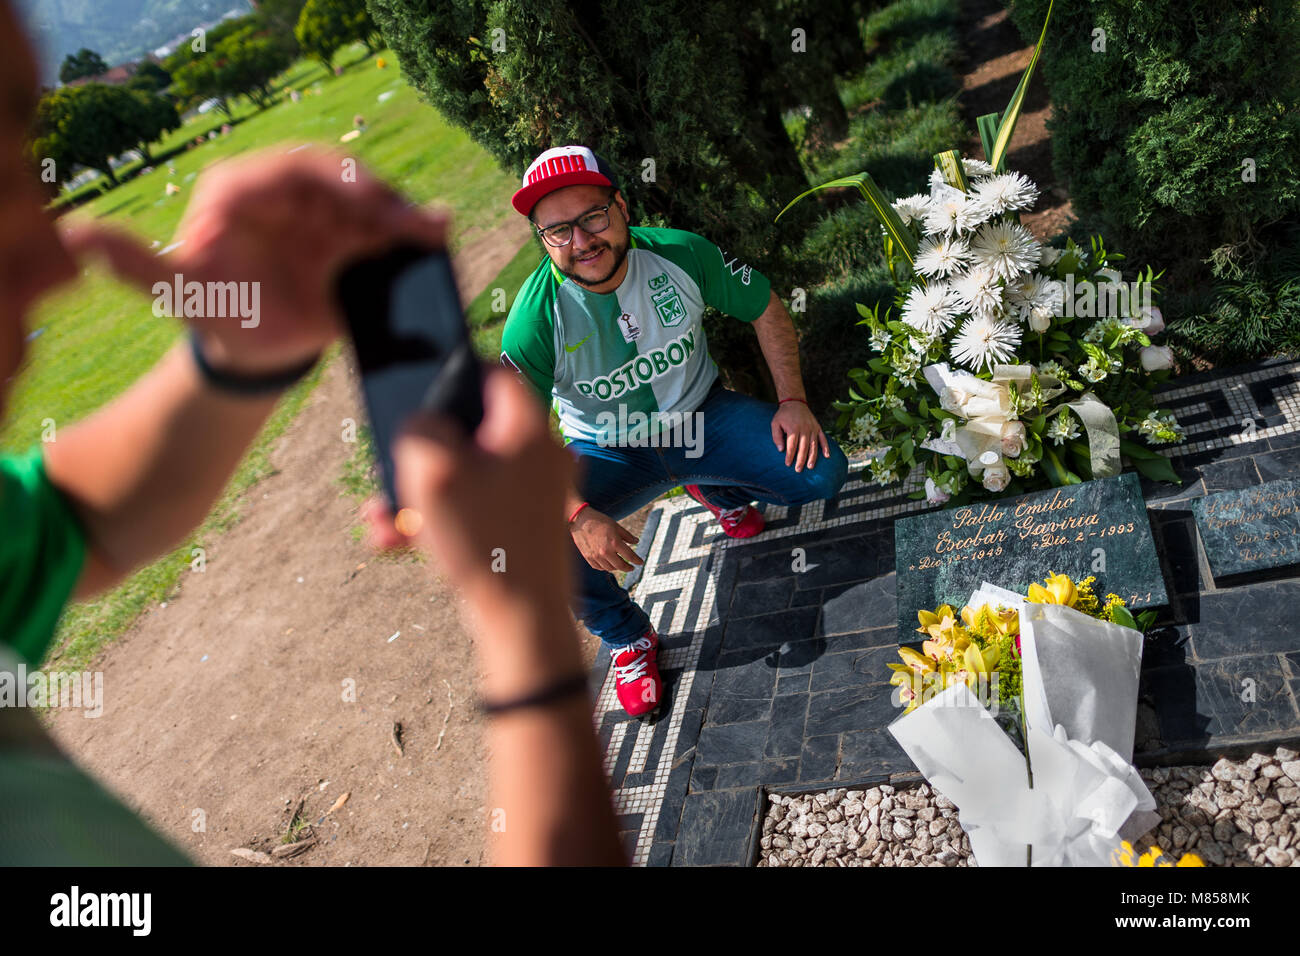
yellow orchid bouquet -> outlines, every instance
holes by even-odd
[[[983,603],[977,606],[966,605],[959,614],[947,603],[933,610],[918,611],[919,633],[926,635],[920,654],[909,646],[898,649],[902,662],[887,664],[895,672],[889,683],[898,688],[905,714],[957,683],[965,683],[996,715],[1001,707],[1017,710],[1021,693],[1021,659],[1019,614],[1016,609],[993,603]],[[1026,592],[1028,602],[1068,606],[1089,616],[1143,631],[1155,617],[1154,612],[1146,612],[1136,620],[1116,593],[1106,594],[1104,602],[1094,593],[1095,575],[1076,580],[1063,573],[1050,573],[1041,584],[1032,582]]]

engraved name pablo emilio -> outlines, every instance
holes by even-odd
[[[1020,503],[1010,510],[995,503],[960,508],[953,512],[952,526],[936,534],[933,555],[924,556],[918,566],[927,569],[962,560],[981,560],[1002,555],[1005,546],[1017,541],[1028,541],[1033,549],[1051,548],[1074,543],[1083,543],[1093,538],[1133,533],[1136,529],[1134,522],[1103,524],[1099,511],[1069,515],[1076,502],[1075,497],[1057,489],[1050,499]]]

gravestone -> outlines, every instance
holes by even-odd
[[[959,610],[984,580],[1024,595],[1030,583],[1041,582],[1050,573],[1064,573],[1075,579],[1096,575],[1095,591],[1102,599],[1109,591],[1119,594],[1132,609],[1164,606],[1168,599],[1137,474],[1127,474],[1020,496],[965,505],[898,520],[895,524],[899,643],[915,642],[918,609],[932,610],[945,603]]]
[[[1248,488],[1221,492],[1195,499],[1192,503],[1193,513],[1213,575],[1217,578],[1267,570],[1300,563],[1300,480],[1283,479]]]

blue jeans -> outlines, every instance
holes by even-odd
[[[580,495],[595,509],[619,521],[675,486],[697,483],[708,503],[725,510],[741,507],[753,500],[787,506],[834,497],[847,478],[847,459],[836,443],[828,438],[831,455],[825,459],[818,449],[815,467],[798,472],[786,465],[784,452],[778,451],[771,435],[771,423],[778,406],[724,389],[718,384],[699,408],[703,439],[692,447],[643,447],[603,446],[587,440],[574,440],[567,446],[578,458]],[[574,546],[571,551],[578,568],[578,584],[573,603],[574,614],[610,648],[636,641],[651,627],[647,613],[634,603],[612,573],[593,569]]]

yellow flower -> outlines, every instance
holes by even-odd
[[[929,658],[918,653],[910,647],[900,647],[898,652],[903,661],[903,665],[891,663],[887,666],[897,671],[906,670],[921,673],[933,672],[936,666],[934,661]]]
[[[1204,863],[1199,857],[1191,853],[1187,853],[1175,864],[1164,858],[1161,850],[1158,846],[1154,846],[1135,860],[1135,848],[1127,841],[1122,841],[1121,849],[1112,851],[1111,858],[1112,865],[1130,867],[1203,867]]]
[[[932,612],[924,610],[918,611],[918,619],[921,625],[916,631],[926,634],[934,639],[941,639],[957,626],[956,614],[950,605],[944,604]]]
[[[1041,586],[1036,583],[1030,585],[1028,591],[1028,599],[1034,603],[1047,604],[1054,604],[1073,607],[1077,601],[1078,595],[1074,582],[1065,574],[1052,573],[1045,580],[1045,586]]]

